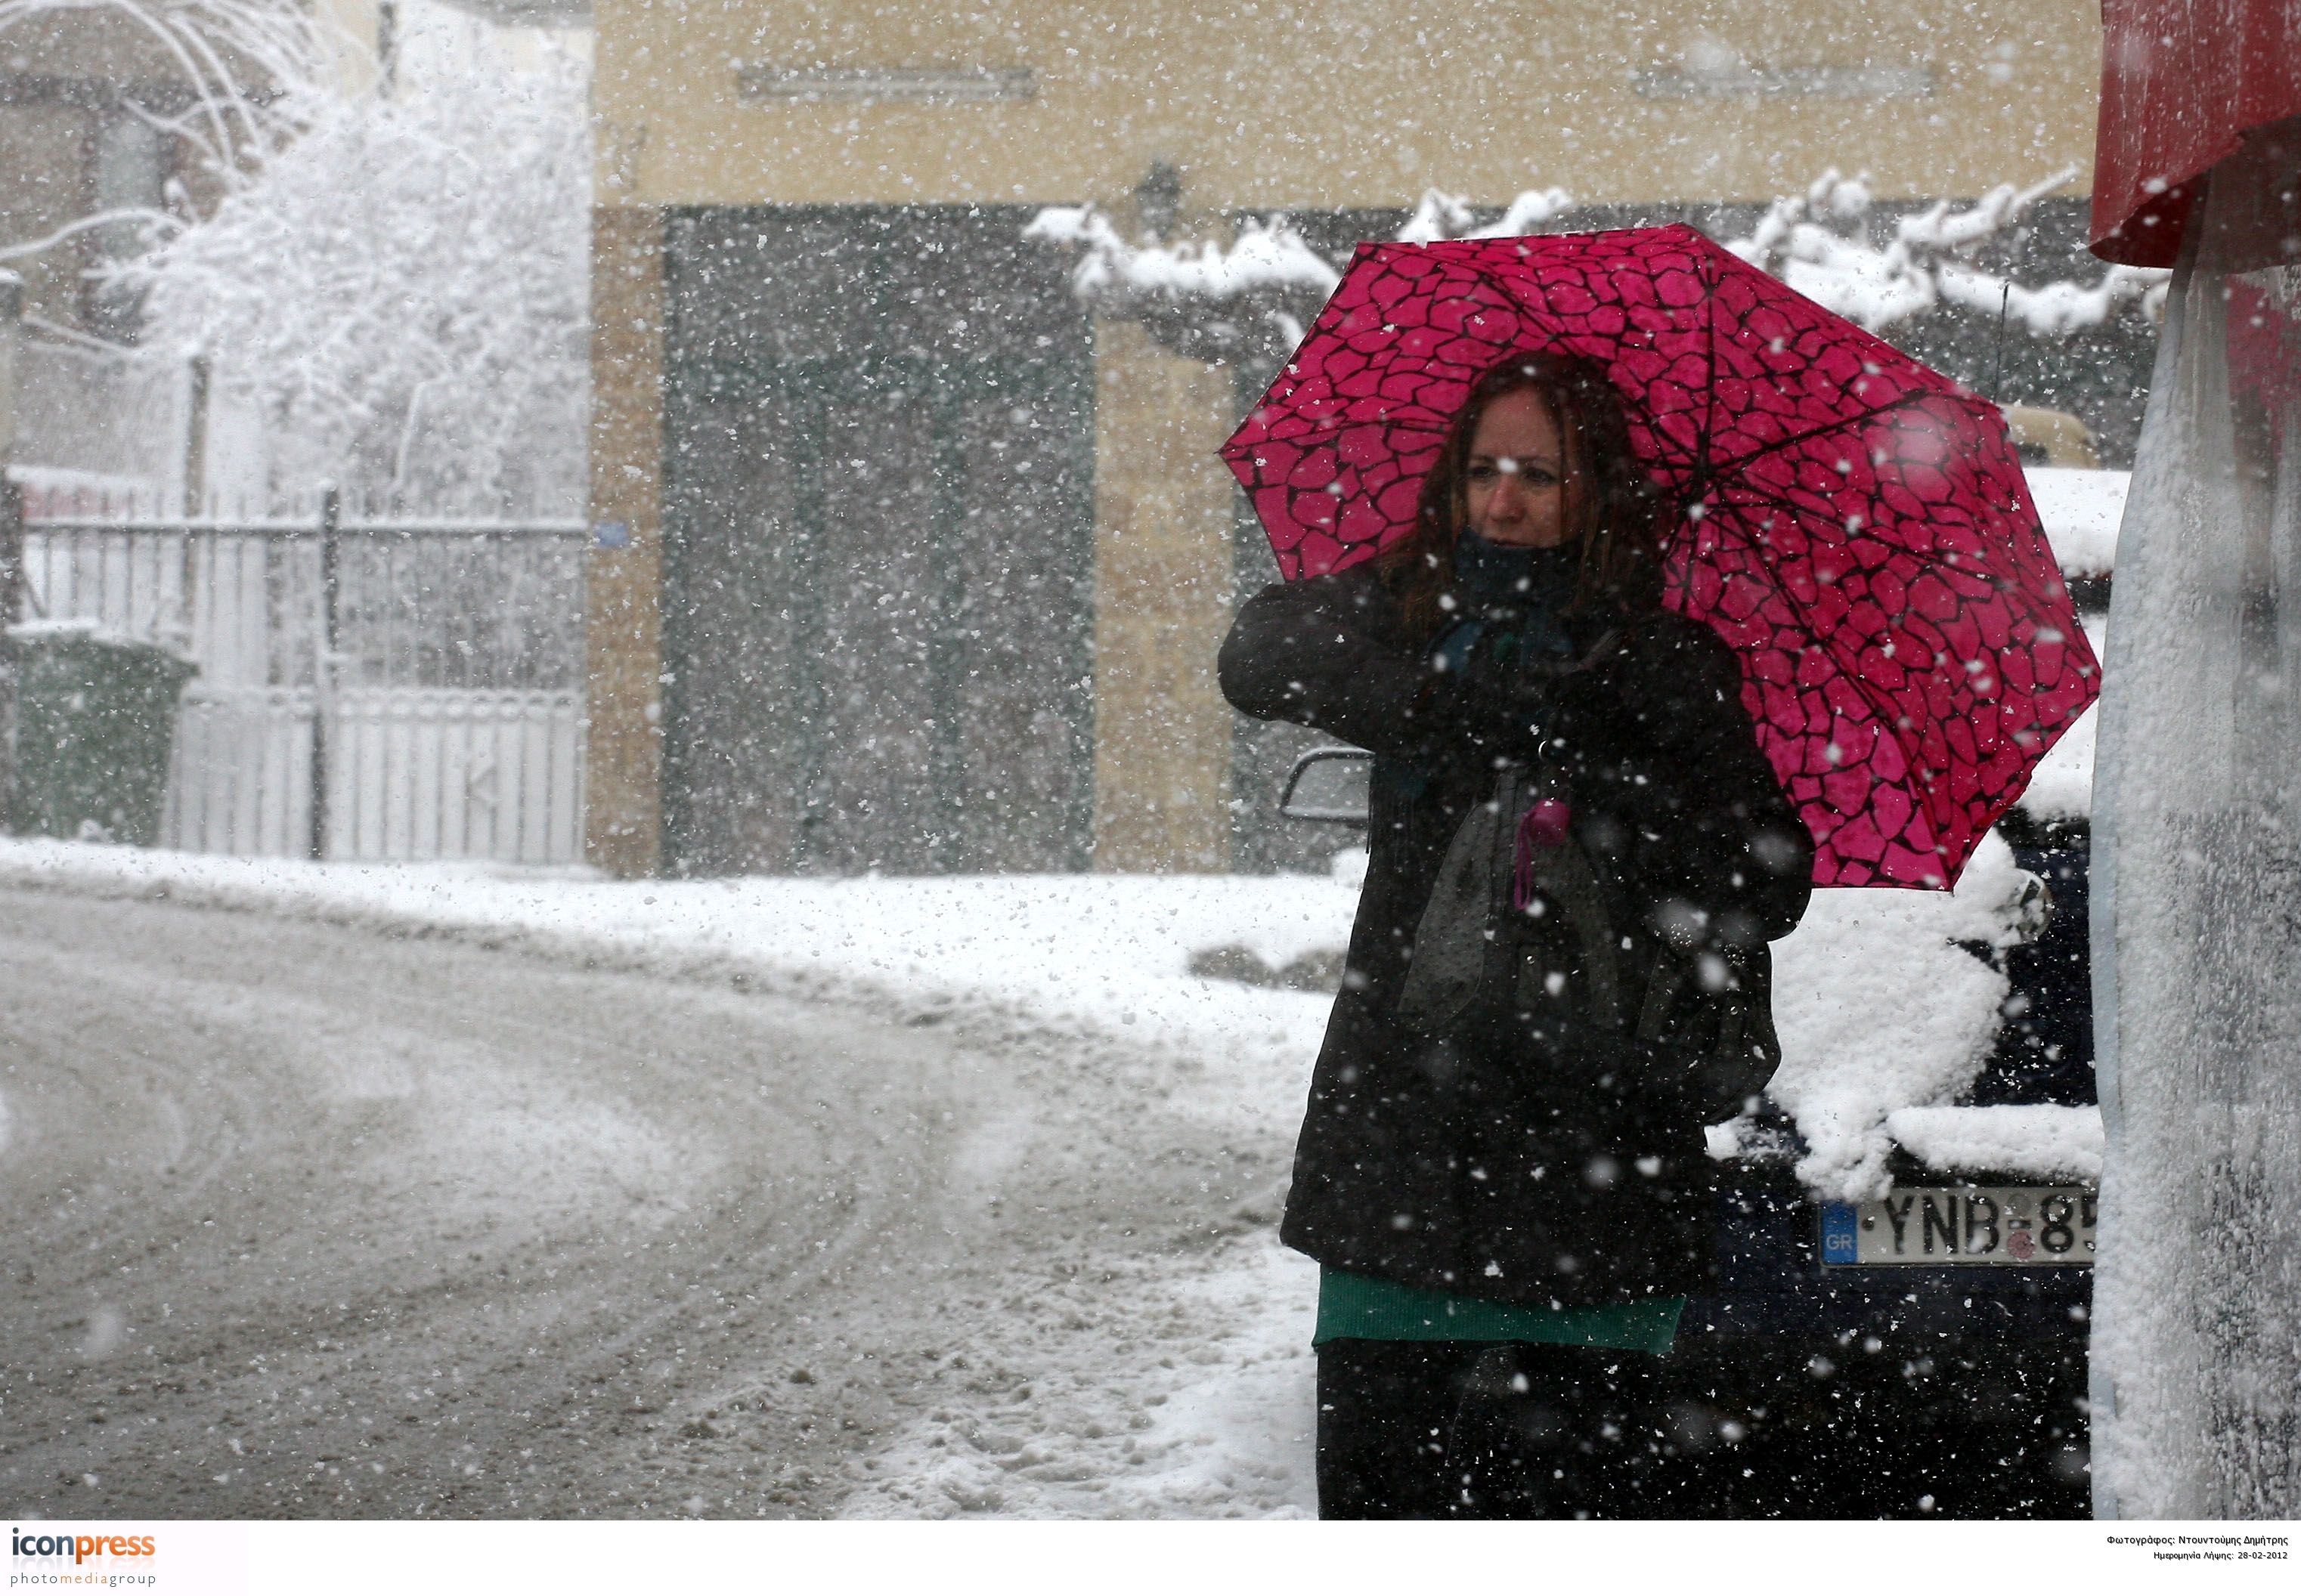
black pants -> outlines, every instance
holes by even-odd
[[[1340,1340],[1318,1348],[1318,1480],[1320,1516],[1328,1518],[1709,1517],[1719,1510],[1714,1463],[1696,1434],[1702,1416],[1677,1399],[1668,1365],[1652,1353],[1539,1344]]]

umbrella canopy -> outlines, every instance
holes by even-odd
[[[2037,760],[2097,695],[2098,673],[1996,408],[1683,227],[1581,235],[1363,246],[1293,359],[1222,451],[1251,497],[1288,580],[1346,567],[1410,535],[1420,485],[1475,378],[1510,353],[1557,347],[1603,365],[1625,399],[1635,447],[1678,515],[1668,551],[1667,602],[1712,626],[1737,649],[1760,741],[1817,841],[1816,883],[1947,888],[1991,823],[2021,795]]]

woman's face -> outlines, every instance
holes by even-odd
[[[1468,525],[1490,544],[1552,549],[1568,542],[1567,471],[1559,429],[1547,403],[1532,389],[1514,389],[1488,402],[1473,430],[1465,477]]]

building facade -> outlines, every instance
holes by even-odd
[[[1561,186],[1600,221],[1759,205],[1837,167],[1890,202],[1965,196],[2067,167],[2073,195],[2088,185],[2100,32],[2091,0],[1655,4],[1631,19],[1611,7],[1459,0],[1025,4],[971,14],[928,4],[599,0],[597,24],[589,850],[615,872],[1271,868],[1309,856],[1267,823],[1272,775],[1302,739],[1240,723],[1216,692],[1211,662],[1235,602],[1268,568],[1215,448],[1268,375],[1172,355],[1134,323],[1095,322],[1071,295],[1062,255],[1021,236],[1041,205],[1096,203],[1127,229],[1220,242],[1243,217],[1283,210],[1322,241],[1384,235],[1427,186],[1498,209],[1521,189]]]

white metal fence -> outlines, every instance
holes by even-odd
[[[25,522],[23,576],[26,617],[92,622],[108,632],[177,648],[200,667],[183,698],[163,820],[163,846],[246,856],[305,856],[357,860],[470,858],[540,864],[574,863],[582,855],[583,526],[570,522],[521,525],[342,518],[331,497],[315,517],[191,522],[113,513],[106,504],[51,505]]]

